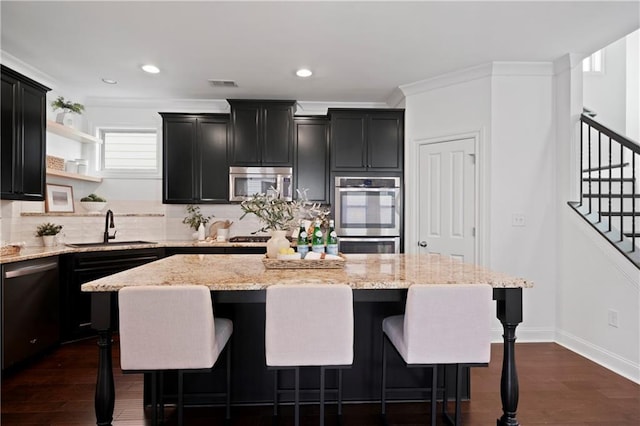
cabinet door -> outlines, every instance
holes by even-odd
[[[295,160],[294,168],[296,188],[301,190],[306,189],[308,199],[315,202],[328,203],[329,199],[329,142],[328,138],[329,128],[329,121],[325,118],[305,118],[295,118],[294,130]],[[293,194],[297,199],[297,193]]]
[[[21,84],[20,95],[22,122],[22,155],[21,190],[24,200],[44,200],[45,179],[46,135],[46,93],[41,90],[26,84]]]
[[[292,137],[293,115],[292,106],[285,104],[283,105],[278,104],[274,105],[269,105],[263,108],[262,117],[263,121],[262,126],[261,164],[267,166],[292,166]]]
[[[189,203],[194,201],[195,190],[194,185],[194,162],[197,127],[196,118],[189,116],[163,116],[163,203]]]
[[[10,196],[17,191],[14,180],[14,172],[17,158],[18,128],[17,102],[18,92],[18,81],[14,78],[3,73],[1,80],[1,124],[0,128],[1,136],[1,150],[0,154],[1,158],[1,189],[2,197],[5,198]]]
[[[46,113],[46,93],[49,89],[30,79],[2,65],[2,108],[1,126],[2,166],[1,198],[6,199],[38,201],[44,200],[45,181]]]
[[[403,162],[403,121],[403,112],[398,113],[393,112],[389,113],[373,113],[369,115],[367,130],[367,159],[366,164],[369,169],[381,169],[398,171],[402,170]]]
[[[336,171],[341,170],[356,170],[361,169],[366,166],[365,161],[366,146],[365,145],[365,129],[366,117],[362,114],[352,113],[354,114],[332,114],[331,119],[331,142],[332,170]]]
[[[259,165],[260,161],[260,139],[259,130],[261,108],[256,105],[239,104],[239,105],[234,104],[232,108],[232,112],[231,116],[233,132],[233,139],[231,151],[231,160],[230,165]]]
[[[228,179],[227,146],[229,130],[229,119],[227,115],[226,117],[210,117],[198,119],[198,154],[197,159],[199,172],[199,176],[196,182],[198,189],[197,194],[200,201],[207,202],[214,202],[227,203],[229,199],[229,183]]]

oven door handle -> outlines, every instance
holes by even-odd
[[[399,192],[399,188],[395,187],[391,188],[386,188],[356,187],[338,187],[335,189],[339,192],[395,192],[395,193]]]
[[[378,237],[380,238],[372,237],[339,237],[339,241],[352,242],[395,242],[399,241],[399,237]]]

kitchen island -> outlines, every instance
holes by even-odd
[[[497,316],[504,328],[504,355],[500,390],[504,412],[498,420],[498,425],[517,425],[518,382],[515,361],[515,329],[522,320],[522,289],[533,286],[530,282],[437,255],[399,254],[369,254],[365,255],[349,255],[344,268],[334,269],[265,269],[262,255],[175,255],[123,272],[84,284],[81,291],[92,292],[92,321],[99,334],[98,344],[100,361],[96,391],[96,409],[97,425],[111,424],[115,398],[113,382],[111,335],[115,322],[112,305],[116,303],[118,290],[126,286],[145,285],[172,285],[195,284],[208,286],[213,293],[217,315],[224,316],[224,310],[220,314],[217,307],[234,304],[259,306],[264,302],[265,290],[269,285],[279,283],[296,283],[349,284],[353,289],[356,308],[356,353],[358,344],[358,335],[362,336],[364,330],[372,339],[380,334],[380,324],[368,323],[359,328],[358,305],[377,306],[386,301],[402,308],[402,296],[409,286],[416,283],[431,283],[460,284],[465,283],[490,284],[494,288],[493,298],[497,303]],[[235,324],[240,318],[236,315],[234,319],[234,335],[242,329],[242,324]],[[379,316],[388,315],[387,309],[378,310]],[[263,353],[263,348],[252,347],[253,352]],[[261,336],[255,336],[255,342],[260,342]],[[264,369],[264,361],[260,367]]]

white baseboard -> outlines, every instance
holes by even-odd
[[[607,350],[561,330],[557,330],[555,342],[612,371],[636,383],[640,384],[640,364],[624,358]]]

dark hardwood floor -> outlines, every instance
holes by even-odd
[[[520,400],[517,417],[522,425],[550,425],[640,426],[640,386],[556,344],[550,343],[519,343],[516,350],[520,384]],[[64,345],[26,368],[2,377],[1,425],[94,425],[93,401],[97,362],[97,352],[95,338]],[[502,345],[495,344],[492,349],[492,359],[489,368],[473,368],[471,401],[463,403],[463,425],[494,425],[501,410],[499,387],[502,353]],[[113,425],[144,425],[150,423],[142,407],[142,376],[135,374],[123,375],[117,368],[115,372],[116,396]],[[427,425],[428,404],[407,404],[395,403],[388,406],[388,425]],[[344,407],[343,425],[347,426],[382,425],[378,404],[349,404]],[[232,426],[272,426],[271,407],[233,407]],[[185,425],[209,425],[224,424],[224,411],[218,408],[188,408],[185,412]],[[302,412],[302,425],[314,425],[318,423],[317,406],[304,406]],[[292,425],[292,408],[283,407],[278,425],[283,426]],[[326,425],[336,424],[335,406],[329,406]],[[176,424],[173,407],[167,407],[167,424]],[[114,356],[114,365],[119,366],[118,358]]]

